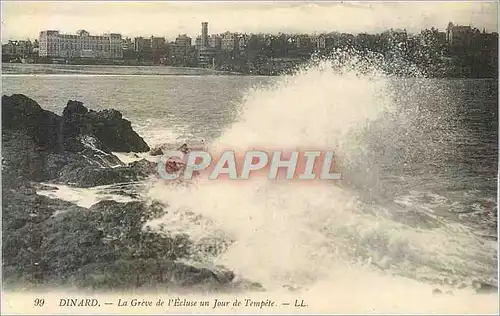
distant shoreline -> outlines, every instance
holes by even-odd
[[[100,67],[117,68],[146,68],[167,69],[187,71],[187,73],[143,73],[127,74],[107,72],[97,73],[73,73],[69,70],[67,74],[88,75],[120,75],[124,76],[129,75],[168,76],[185,75],[183,76],[212,75],[243,76],[257,76],[274,77],[293,72],[295,69],[287,69],[283,72],[278,73],[265,71],[249,72],[242,72],[222,70],[207,68],[183,66],[177,66],[154,64],[133,65],[125,64],[80,64],[46,63],[2,63],[1,74],[4,75],[65,75],[62,73],[57,73],[58,68],[91,67],[96,68]],[[487,80],[485,79],[497,80],[499,76],[482,77],[478,77],[452,74],[448,73],[438,74],[434,73],[426,76],[426,78],[433,79],[474,79]],[[21,68],[23,67],[28,68],[35,65],[34,69],[41,65],[40,69],[46,67],[49,69],[54,69],[56,73],[31,72],[13,71],[9,73],[9,69]],[[196,73],[188,73],[194,71]]]
[[[160,65],[135,65],[113,64],[64,64],[34,63],[2,63],[1,73],[7,75],[21,75],[25,74],[44,75],[56,75],[62,73],[57,73],[57,70],[63,70],[61,69],[69,70],[67,74],[87,74],[85,73],[71,73],[71,68],[100,68],[104,67],[109,68],[142,68],[172,70],[186,71],[186,73],[174,73],[170,74],[166,73],[156,73],[140,74],[143,75],[200,75],[204,74],[215,75],[226,75],[243,76],[247,74],[232,71],[228,71],[196,67],[183,67]],[[8,71],[11,70],[21,69],[22,68],[29,70],[29,68],[38,69],[53,69],[55,73],[25,72],[21,71]],[[125,74],[105,72],[101,73],[94,73],[90,72],[89,75],[125,75]]]

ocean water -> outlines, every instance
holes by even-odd
[[[164,181],[145,181],[140,189],[144,199],[156,199],[169,204],[164,218],[149,223],[155,230],[189,234],[201,245],[221,250],[215,254],[201,247],[193,259],[227,266],[240,276],[261,282],[270,294],[293,288],[319,305],[310,311],[366,312],[378,307],[377,311],[436,312],[498,311],[497,296],[474,296],[469,288],[458,290],[458,285],[476,280],[497,284],[497,226],[498,86],[494,80],[459,80],[391,77],[381,73],[375,63],[359,72],[356,67],[332,68],[329,60],[290,76],[282,77],[236,76],[187,70],[143,69],[108,67],[101,73],[93,66],[43,66],[52,70],[30,71],[24,65],[12,66],[2,78],[3,94],[24,93],[45,108],[60,114],[68,99],[79,100],[92,109],[114,108],[121,111],[150,146],[204,141],[214,150],[229,147],[242,150],[255,146],[273,148],[334,148],[338,166],[343,176],[341,183],[318,183],[272,182],[256,179],[238,183],[202,180],[187,186],[176,186]],[[65,188],[59,196],[86,205],[83,201],[95,201],[100,189],[76,190]],[[455,293],[444,301],[430,294],[435,287]],[[333,296],[339,309],[326,306]],[[131,158],[130,154],[119,154],[122,159]],[[317,298],[327,295],[321,304]]]

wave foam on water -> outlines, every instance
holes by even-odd
[[[222,231],[231,243],[223,252],[215,256],[206,254],[205,260],[224,265],[247,278],[260,282],[271,292],[286,286],[300,288],[311,296],[320,295],[368,297],[383,287],[384,293],[395,297],[385,303],[399,306],[395,310],[400,311],[415,307],[403,298],[405,293],[415,300],[429,304],[428,297],[435,285],[420,283],[413,280],[451,283],[470,282],[470,278],[496,278],[497,244],[477,239],[465,226],[434,217],[439,224],[431,228],[416,227],[394,220],[394,210],[359,198],[364,193],[349,186],[326,183],[311,186],[290,182],[272,182],[260,179],[252,179],[236,185],[230,181],[214,181],[201,179],[192,186],[173,187],[166,182],[154,182],[148,192],[150,198],[168,203],[168,209],[179,212],[188,211],[210,219],[210,224],[185,225],[186,232],[201,240]],[[324,60],[291,76],[284,77],[273,86],[254,89],[248,93],[242,106],[241,117],[216,140],[210,146],[213,152],[227,147],[238,151],[254,147],[265,148],[316,148],[333,149],[337,154],[336,161],[347,176],[366,183],[374,171],[368,163],[366,169],[352,168],[353,164],[369,157],[369,138],[358,131],[367,129],[373,122],[390,124],[396,112],[403,119],[412,119],[402,115],[417,110],[410,109],[402,114],[398,110],[392,78],[384,73],[375,61],[342,54],[342,59]],[[168,229],[174,220],[170,212],[162,219],[149,223],[152,227]],[[494,296],[488,305],[493,311],[498,309]],[[422,214],[420,221],[433,221]],[[452,304],[439,310],[454,310]],[[388,124],[383,130],[392,130]]]

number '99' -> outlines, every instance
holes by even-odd
[[[45,299],[40,299],[38,298],[34,300],[34,306],[40,307],[44,306],[45,301],[43,300]]]

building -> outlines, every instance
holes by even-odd
[[[325,48],[330,49],[338,48],[340,45],[340,35],[334,34],[327,34],[325,37]]]
[[[151,52],[151,46],[152,48],[151,42],[151,38],[136,37],[135,39],[134,37],[134,48],[135,52],[140,53],[147,52]]]
[[[150,40],[151,42],[151,47],[152,51],[155,51],[164,49],[165,45],[166,42],[164,37],[157,37],[151,36]]]
[[[319,39],[320,37],[318,35],[314,34],[309,37],[310,39],[310,44],[311,44],[313,48],[318,49],[319,49],[318,45]]]
[[[134,50],[134,44],[130,38],[125,38],[127,39],[122,39],[122,49],[123,51],[130,50]]]
[[[2,54],[5,55],[15,56],[22,57],[27,57],[33,54],[35,47],[35,45],[29,40],[23,40],[15,41],[9,40],[6,44],[2,45]],[[35,41],[35,44],[37,44],[37,41]]]
[[[39,39],[39,57],[50,56],[59,57],[60,53],[60,36],[59,31],[49,30],[40,32]]]
[[[165,62],[170,65],[179,66],[196,66],[196,53],[190,37],[185,34],[177,36],[174,42],[169,43],[169,47],[168,52],[166,55]]]
[[[5,55],[15,55],[16,53],[16,45],[14,41],[10,40],[9,39],[8,43],[2,45],[2,54]]]
[[[470,47],[472,39],[473,34],[471,26],[456,26],[450,21],[446,30],[446,43],[453,46]]]
[[[203,46],[202,43],[202,38],[201,36],[197,36],[195,42],[195,47],[196,51],[199,51],[202,46]]]
[[[201,47],[208,47],[209,45],[208,28],[208,22],[202,22],[201,40]]]
[[[233,33],[227,32],[226,32],[222,34],[222,38],[221,49],[224,51],[234,51],[236,47],[237,39],[237,35]]]
[[[311,35],[299,36],[296,40],[295,42],[297,47],[300,48],[301,46],[305,47],[309,46],[314,50],[322,50],[326,48],[326,36],[327,35],[323,34],[318,35],[314,34],[315,35]]]
[[[322,50],[326,48],[326,37],[325,35],[322,35],[318,36],[316,45],[317,49]]]
[[[216,35],[211,35],[209,38],[209,40],[208,47],[212,48],[216,50],[220,50],[222,45],[222,39],[220,36]]]
[[[192,45],[192,39],[188,36],[185,34],[181,35],[179,35],[175,40],[174,44],[179,48],[184,50],[188,50]]]
[[[47,30],[40,32],[39,40],[39,56],[44,57],[55,57],[72,58],[76,57],[95,58],[106,58],[114,59],[123,58],[122,35],[115,33],[110,33],[97,36],[90,35],[87,31],[83,30],[78,31],[76,35],[66,34],[62,34],[56,30]]]
[[[192,39],[185,34],[178,36],[172,46],[173,52],[172,50],[173,55],[177,58],[182,58],[186,57],[191,49],[192,43]]]
[[[213,67],[216,53],[214,49],[209,47],[202,47],[198,52],[198,63],[199,67],[208,68]]]
[[[164,58],[167,52],[167,48],[166,41],[164,37],[157,37],[151,36],[150,40],[151,42],[151,50],[153,62],[157,63]]]
[[[300,34],[302,35],[297,35],[295,38],[295,43],[297,48],[301,48],[308,47],[311,45],[311,38],[306,34]]]
[[[239,36],[237,41],[238,43],[238,49],[241,53],[242,52],[246,51],[248,43],[249,37],[245,34],[243,34]]]

